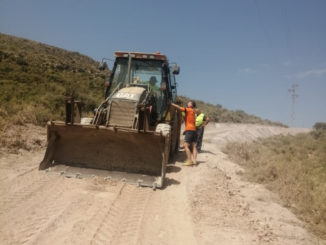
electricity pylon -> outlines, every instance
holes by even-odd
[[[298,85],[296,84],[292,84],[292,87],[289,89],[288,90],[291,95],[292,100],[291,109],[291,126],[295,125],[294,124],[295,116],[295,99],[300,95],[296,94],[296,90],[298,87]]]

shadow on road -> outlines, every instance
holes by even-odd
[[[207,161],[198,161],[197,160],[196,165],[192,165],[195,167],[199,166],[201,164],[205,163]]]
[[[175,162],[182,162],[186,161],[187,157],[186,159],[186,153],[183,151],[178,151],[177,155],[176,153],[172,160],[173,164],[175,164]]]
[[[167,166],[166,172],[169,173],[176,173],[182,170],[181,169],[181,168],[177,166],[173,165],[168,165],[170,166]]]
[[[198,154],[205,153],[212,154],[213,155],[217,155],[213,152],[205,150],[200,150],[202,151],[198,152]]]
[[[175,185],[179,185],[180,183],[180,181],[176,180],[171,178],[165,177],[165,184],[163,189],[167,188],[168,186]]]

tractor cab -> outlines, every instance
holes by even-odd
[[[106,99],[114,92],[117,87],[121,88],[128,87],[140,87],[145,89],[147,94],[148,100],[150,104],[151,118],[151,122],[153,123],[164,120],[168,107],[168,100],[173,101],[175,100],[176,88],[174,77],[173,70],[169,65],[166,56],[159,53],[154,54],[140,53],[115,52],[115,56],[116,58],[106,91]]]

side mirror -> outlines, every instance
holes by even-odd
[[[180,72],[180,67],[176,65],[173,65],[172,68],[172,72],[174,75],[178,75]]]
[[[103,62],[104,61],[100,62],[100,63],[99,67],[98,67],[100,71],[105,71],[103,70],[108,69],[108,66],[106,62],[105,61]]]

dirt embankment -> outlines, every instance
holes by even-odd
[[[293,133],[307,131],[303,129],[291,129],[254,125],[211,124],[206,130],[203,151],[198,157],[199,163],[197,167],[183,167],[184,152],[180,152],[173,165],[168,166],[167,183],[165,189],[153,191],[149,188],[140,188],[123,182],[95,177],[81,179],[69,178],[38,171],[38,165],[44,154],[44,146],[31,152],[23,150],[18,154],[3,153],[0,157],[0,222],[1,226],[0,235],[3,244],[170,244],[326,244],[306,230],[303,224],[288,210],[277,203],[277,197],[259,185],[242,181],[236,173],[242,170],[237,164],[230,162],[220,149],[225,142],[235,140],[251,140],[257,137],[265,137],[281,133]],[[45,141],[45,129],[42,130],[41,141]]]

